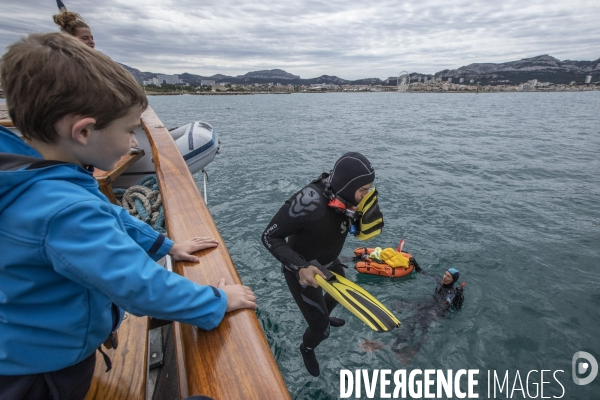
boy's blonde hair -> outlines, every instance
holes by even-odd
[[[69,115],[85,116],[96,119],[95,129],[103,129],[113,121],[126,115],[133,106],[137,105],[144,109],[148,106],[147,98],[143,90],[130,73],[108,57],[82,43],[74,37],[63,33],[50,33],[46,34],[32,34],[10,46],[8,51],[2,58],[0,74],[10,116],[16,126],[26,139],[35,139],[50,143],[56,143],[58,136],[55,130],[55,124],[62,118]]]

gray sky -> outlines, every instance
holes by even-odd
[[[219,73],[233,76],[256,70],[280,68],[303,78],[313,78],[325,74],[347,79],[396,76],[401,71],[430,73],[478,62],[504,62],[545,54],[564,60],[596,60],[600,54],[600,0],[449,0],[390,1],[334,0],[323,1],[305,0],[205,0],[201,1],[183,0],[105,0],[63,0],[68,9],[80,13],[90,25],[96,41],[96,48],[115,60],[143,71],[174,73],[187,72],[207,76]],[[8,45],[27,33],[58,30],[50,17],[58,11],[54,0],[1,0],[0,47],[3,54]]]

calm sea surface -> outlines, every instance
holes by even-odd
[[[571,378],[571,360],[575,352],[583,350],[600,357],[600,92],[575,93],[423,94],[378,93],[152,97],[149,102],[167,126],[177,126],[196,120],[209,121],[220,135],[223,151],[207,169],[209,175],[208,204],[244,283],[257,292],[259,308],[257,313],[293,399],[335,399],[340,397],[340,369],[424,369],[479,369],[477,392],[487,399],[487,372],[495,370],[500,377],[509,372],[508,385],[518,387],[512,398],[524,398],[516,375],[519,371],[524,388],[530,370],[529,392],[532,398],[544,369],[544,397],[564,395],[565,399],[598,399],[600,377],[587,386],[576,386]],[[424,269],[440,277],[448,267],[458,268],[466,284],[464,309],[432,323],[424,345],[408,365],[392,349],[401,329],[377,335],[340,306],[333,314],[348,321],[343,328],[332,328],[332,336],[317,348],[322,376],[313,379],[305,370],[298,349],[305,323],[290,295],[277,262],[261,245],[260,235],[282,203],[321,172],[330,170],[336,159],[346,151],[360,151],[372,161],[386,225],[383,233],[368,244],[394,248],[400,239],[406,239],[405,249],[414,255]],[[417,274],[402,280],[359,275],[349,260],[347,275],[389,306],[401,300],[416,304],[429,298],[436,286],[432,280]],[[350,236],[341,255],[349,259],[354,248],[365,244]],[[380,342],[384,347],[367,353],[360,346],[364,339]],[[411,315],[411,309],[398,314],[401,320]]]

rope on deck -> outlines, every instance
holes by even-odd
[[[157,231],[162,233],[166,232],[164,213],[161,196],[159,190],[156,175],[149,175],[140,180],[137,185],[132,186],[126,190],[121,188],[115,188],[114,193],[118,204],[127,210],[129,214],[149,224]]]

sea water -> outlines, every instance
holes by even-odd
[[[257,314],[293,399],[335,399],[340,397],[340,370],[367,370],[371,377],[375,370],[479,370],[477,391],[480,398],[487,398],[496,373],[500,381],[508,377],[502,394],[497,386],[495,398],[533,398],[536,383],[545,382],[543,397],[596,399],[600,390],[600,376],[587,386],[576,385],[572,378],[572,356],[578,351],[586,351],[600,359],[600,92],[572,93],[429,94],[345,93],[236,96],[151,96],[150,104],[169,128],[197,120],[209,122],[220,135],[222,151],[208,167],[208,205],[244,283],[255,291],[259,304]],[[460,269],[460,282],[466,282],[464,308],[432,323],[420,351],[408,358],[398,357],[396,340],[405,326],[388,333],[375,333],[339,305],[332,314],[348,321],[343,328],[331,328],[331,336],[316,349],[322,374],[315,379],[305,371],[298,348],[306,325],[287,288],[278,263],[261,244],[260,235],[284,201],[323,171],[329,171],[337,158],[347,151],[359,151],[369,158],[376,171],[376,185],[385,222],[383,233],[367,243],[349,237],[341,254],[349,267],[346,274],[388,306],[401,301],[416,304],[428,300],[435,289],[435,281],[417,273],[401,280],[358,274],[351,260],[353,248],[363,246],[396,247],[400,239],[406,239],[405,250],[412,253],[425,271],[441,277],[448,267]],[[397,314],[401,321],[415,310],[409,308]],[[376,349],[361,346],[365,340],[377,343]]]

